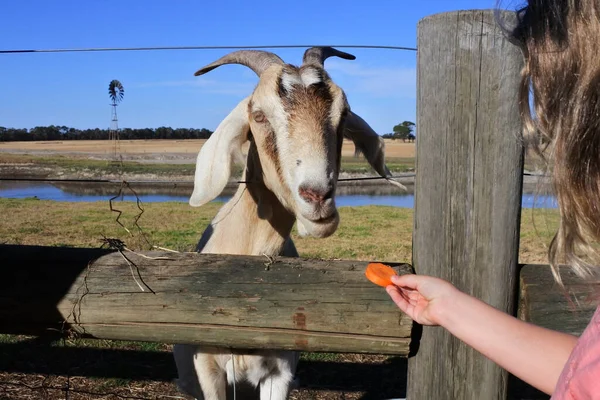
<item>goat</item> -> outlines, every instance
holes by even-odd
[[[344,93],[330,78],[322,66],[326,58],[333,56],[355,60],[352,55],[327,47],[307,49],[300,67],[287,64],[275,54],[262,51],[235,51],[195,72],[196,77],[225,64],[242,64],[252,69],[259,76],[259,81],[251,95],[241,101],[221,123],[202,147],[197,157],[193,192],[188,203],[193,206],[201,206],[217,197],[229,181],[233,161],[241,158],[243,143],[249,142],[243,181],[234,195],[219,211],[201,237],[196,250],[203,253],[299,256],[290,235],[295,221],[301,234],[324,238],[334,233],[340,222],[334,199],[344,137],[350,138],[377,172],[394,184],[404,187],[391,179],[384,161],[384,142],[363,119],[351,111]],[[225,400],[227,382],[231,384],[245,380],[256,388],[260,386],[260,399],[282,400],[287,398],[295,373],[299,353],[291,351],[236,351],[208,346],[175,345],[173,352],[179,374],[178,385],[183,392],[207,400]]]

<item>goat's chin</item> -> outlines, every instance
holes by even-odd
[[[317,238],[325,238],[330,236],[336,231],[339,224],[339,215],[336,211],[332,216],[323,221],[313,221],[306,218],[302,216],[297,216],[297,224],[298,234],[302,237],[311,236]]]

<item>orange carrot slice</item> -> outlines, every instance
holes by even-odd
[[[384,287],[392,284],[391,279],[392,276],[397,274],[393,268],[387,265],[380,263],[369,263],[365,272],[366,277],[372,282],[377,285]]]

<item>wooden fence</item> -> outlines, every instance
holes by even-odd
[[[93,249],[73,249],[50,247],[0,246],[0,259],[5,270],[0,299],[0,316],[4,332],[38,334],[49,329],[96,338],[150,341],[169,343],[201,343],[240,348],[273,348],[318,351],[408,354],[412,321],[396,309],[385,292],[365,279],[364,272],[367,262],[310,260],[266,257],[153,252],[143,254],[148,257],[164,256],[168,259],[152,259],[129,253],[124,254],[135,266],[131,267],[118,252]],[[397,265],[398,272],[405,273],[411,270],[408,265]]]
[[[180,343],[203,343],[242,348],[273,348],[312,351],[352,352],[409,355],[408,397],[412,399],[502,399],[507,397],[507,373],[441,329],[420,329],[395,307],[383,290],[364,279],[365,262],[210,255],[159,253],[144,253],[150,257],[162,256],[169,259],[154,259],[126,253],[134,266],[129,265],[119,253],[104,250],[13,246],[0,246],[0,257],[4,278],[0,284],[0,329],[6,333],[39,333],[51,331],[108,339],[125,339]],[[417,273],[439,276],[494,306],[536,324],[578,334],[589,320],[594,307],[586,301],[593,288],[583,284],[565,270],[566,294],[555,285],[548,266],[518,265],[519,227],[523,164],[517,96],[523,57],[498,28],[492,11],[462,11],[434,15],[421,20],[418,27],[418,128],[412,265]],[[401,274],[414,271],[409,264],[393,264]]]

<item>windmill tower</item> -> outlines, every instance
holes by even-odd
[[[119,153],[119,133],[117,111],[117,106],[122,100],[124,96],[124,90],[123,86],[120,81],[116,80],[112,80],[109,85],[109,96],[111,100],[111,122],[109,130],[109,139],[112,143],[113,155],[114,161],[116,161]]]

